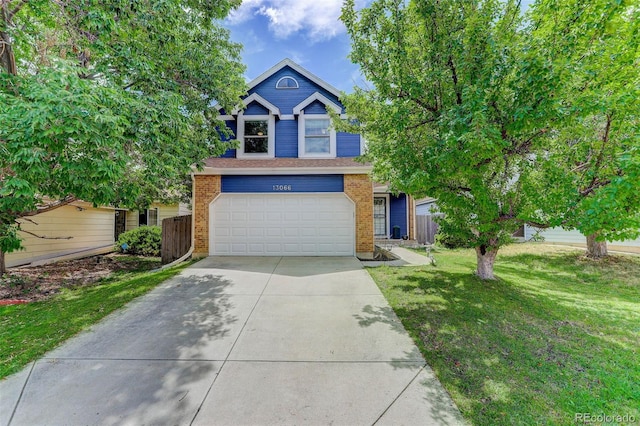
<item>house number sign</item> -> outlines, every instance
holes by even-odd
[[[292,185],[285,185],[279,184],[277,185],[272,185],[272,190],[275,191],[292,191]]]

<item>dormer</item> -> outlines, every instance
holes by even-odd
[[[235,110],[231,113],[236,117],[237,125],[237,139],[240,143],[236,153],[237,158],[273,158],[275,155],[275,119],[280,116],[280,109],[256,93],[254,93],[243,100],[245,106],[245,110]]]
[[[298,154],[299,158],[331,158],[336,157],[336,132],[331,123],[330,117],[326,112],[328,107],[340,115],[342,108],[318,92],[315,92],[293,108],[293,113],[298,119]]]

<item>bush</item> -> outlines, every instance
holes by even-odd
[[[116,244],[116,250],[119,252],[124,252],[137,255],[148,256],[152,256],[156,257],[160,256],[162,236],[162,231],[160,226],[142,226],[126,232],[125,232],[120,235]]]

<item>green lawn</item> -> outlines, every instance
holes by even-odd
[[[149,291],[165,280],[177,274],[184,266],[157,272],[130,272],[118,273],[94,286],[63,290],[60,294],[49,300],[22,305],[0,306],[0,375],[0,379],[18,371],[30,362],[40,357],[63,342],[70,337],[87,328],[115,310],[120,308],[133,299]]]
[[[475,253],[470,250],[440,250],[435,252],[436,266],[368,269],[370,273],[421,350],[427,361],[468,420],[476,425],[519,424],[575,424],[575,413],[632,417],[640,423],[640,257],[620,256],[597,262],[584,259],[581,252],[540,245],[527,244],[507,247],[499,253],[495,270],[498,280],[485,283],[471,275],[475,268]]]

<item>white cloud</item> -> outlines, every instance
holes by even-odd
[[[253,18],[256,14],[256,9],[259,9],[264,2],[264,0],[243,0],[239,8],[231,12],[227,18],[227,21],[232,25],[240,24],[249,20]]]
[[[257,15],[261,15],[269,19],[269,28],[277,38],[285,39],[294,34],[301,32],[312,41],[320,41],[330,39],[345,31],[344,25],[339,19],[343,0],[245,0],[240,7],[229,16],[228,20],[232,25],[248,21]]]

